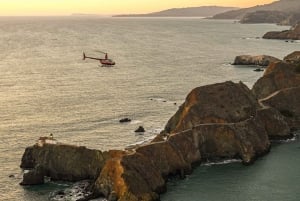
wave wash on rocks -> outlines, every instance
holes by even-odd
[[[35,173],[44,176],[60,176],[67,172],[71,174],[64,178],[93,179],[94,183],[90,186],[94,197],[104,196],[111,201],[152,201],[159,200],[159,194],[166,192],[166,182],[169,176],[174,175],[184,176],[191,173],[193,166],[207,160],[214,161],[225,159],[238,158],[242,160],[244,164],[251,164],[258,157],[268,152],[270,148],[270,139],[279,139],[291,137],[290,128],[290,118],[281,110],[287,110],[294,115],[292,120],[297,119],[299,114],[299,87],[294,87],[295,83],[291,83],[292,89],[276,93],[279,95],[283,94],[284,100],[273,95],[270,99],[266,98],[274,92],[275,88],[267,87],[268,91],[263,89],[265,83],[282,83],[282,79],[289,79],[289,76],[275,76],[270,74],[282,73],[282,67],[290,72],[295,66],[284,63],[278,63],[269,65],[264,76],[267,81],[258,81],[252,90],[248,89],[243,83],[226,82],[204,86],[193,89],[175,114],[168,122],[163,132],[156,137],[151,143],[134,148],[130,150],[102,152],[95,150],[87,150],[81,147],[73,147],[74,151],[65,151],[70,145],[55,144],[40,147],[36,145],[27,148],[23,156],[21,167],[28,167],[33,168],[31,175]],[[288,107],[280,103],[286,101],[296,105]],[[288,85],[277,84],[278,90],[287,90],[280,88]],[[292,74],[293,80],[299,80],[294,78],[299,75]],[[84,158],[88,159],[83,163],[81,162]],[[28,179],[25,173],[23,179]],[[293,121],[294,126],[298,121]],[[91,169],[95,170],[90,174]]]

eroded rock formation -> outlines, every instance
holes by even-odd
[[[29,174],[34,174],[38,173],[34,170],[38,167],[39,173],[42,168],[43,170],[43,176],[47,176],[54,180],[77,181],[87,179],[95,179],[98,175],[107,158],[109,157],[109,154],[105,152],[104,153],[98,150],[92,150],[85,147],[80,147],[71,145],[61,144],[50,144],[46,143],[41,146],[38,143],[33,146],[27,147],[23,156],[20,168],[32,170],[35,172],[29,171]],[[23,183],[33,183],[29,181],[29,182],[23,181]],[[24,179],[28,178],[25,173]]]
[[[271,63],[265,71],[264,76],[257,80],[252,89],[252,91],[258,99],[264,98],[279,90],[292,87],[296,87],[299,86],[300,82],[300,75],[296,70],[296,66],[283,62],[279,62],[275,63]]]
[[[296,87],[294,87],[283,89],[274,93],[266,98],[261,100],[262,103],[269,106],[277,109],[287,120],[291,128],[295,129],[299,129],[300,127],[300,86]]]
[[[266,55],[250,56],[252,55],[240,55],[235,58],[233,65],[254,65],[263,66],[267,66],[271,63],[280,61],[281,60],[274,57]]]
[[[268,32],[262,37],[265,39],[273,39],[290,40],[300,40],[300,24],[297,24],[296,26],[289,30],[281,31],[274,31]]]

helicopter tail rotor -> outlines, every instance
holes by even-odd
[[[83,60],[87,59],[86,58],[86,56],[84,52],[83,53]]]

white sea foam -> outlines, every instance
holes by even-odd
[[[221,165],[233,163],[239,163],[243,161],[240,159],[227,159],[229,160],[225,160],[216,162],[207,162],[202,164],[202,166],[206,166]]]
[[[131,124],[138,124],[143,122],[139,120],[138,120],[134,120],[129,123]]]
[[[282,143],[289,143],[294,142],[298,140],[298,135],[295,134],[292,138],[283,140],[272,140],[272,142],[276,142],[279,143],[277,142]]]

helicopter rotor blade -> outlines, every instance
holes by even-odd
[[[107,53],[99,50],[95,50],[95,52],[98,52],[103,54],[107,54]]]

